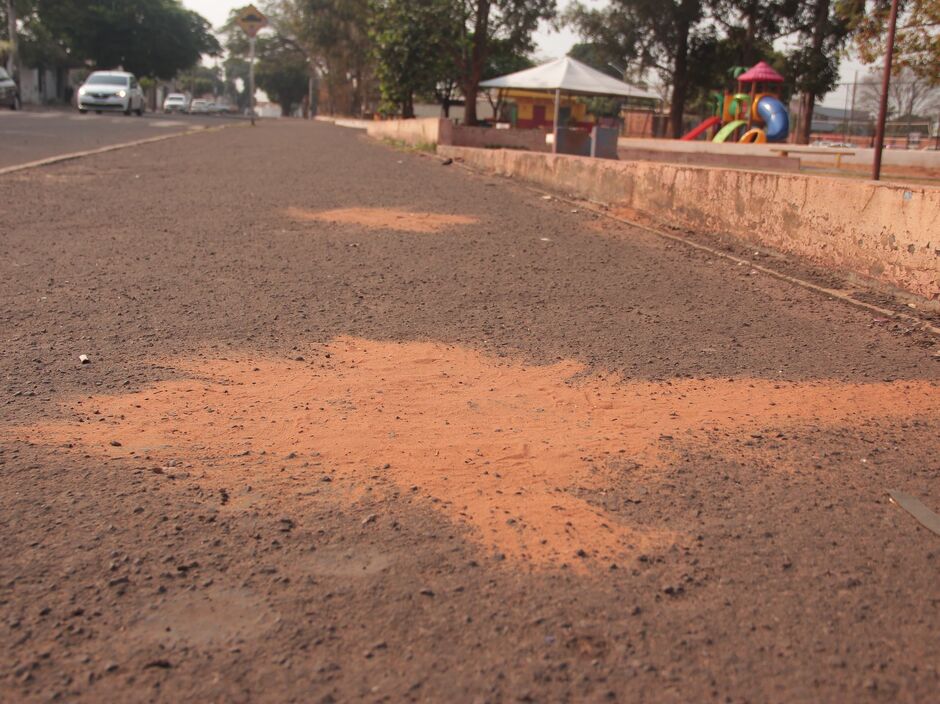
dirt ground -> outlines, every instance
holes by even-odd
[[[940,348],[932,337],[729,262],[542,197],[518,186],[370,142],[356,132],[321,124],[267,123],[167,141],[2,178],[0,218],[0,530],[0,701],[164,702],[595,702],[926,702],[940,692],[940,540],[887,499],[886,490],[902,489],[940,511]]]

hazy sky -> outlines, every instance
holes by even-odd
[[[538,58],[556,58],[565,55],[577,40],[576,35],[568,29],[556,32],[545,26],[537,33],[537,41],[538,45],[537,54]],[[182,0],[183,5],[198,12],[211,22],[215,28],[224,23],[231,9],[249,4],[251,0]],[[604,4],[602,0],[587,0],[585,4],[598,6]],[[563,0],[558,4],[564,6],[568,4],[567,0]]]
[[[547,60],[564,56],[577,41],[577,37],[570,29],[554,30],[545,25],[536,33],[537,49],[535,58]],[[226,21],[231,8],[246,6],[252,0],[182,0],[182,4],[198,12],[208,19],[216,28]],[[841,77],[843,81],[853,81],[856,70],[862,78],[867,68],[853,61],[843,61]],[[829,94],[822,102],[831,107],[842,107],[846,101],[848,90],[838,87],[837,90]],[[583,0],[584,4],[595,7],[605,5],[607,0]],[[559,6],[563,8],[569,4],[569,0],[559,0]]]

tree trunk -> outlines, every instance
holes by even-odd
[[[751,0],[747,7],[747,22],[745,40],[742,55],[744,65],[749,66],[755,62],[756,58],[755,46],[757,34],[757,22],[758,4],[755,0]]]
[[[18,61],[18,51],[16,27],[17,20],[13,4],[13,0],[6,0],[6,11],[8,23],[8,38],[10,45],[7,61],[7,71],[17,83],[20,79]]]
[[[465,99],[465,124],[472,126],[478,123],[476,108],[478,85],[482,77],[487,55],[488,43],[489,17],[491,6],[491,0],[478,0],[476,4],[476,15],[474,25],[473,45],[462,87]]]
[[[402,111],[402,118],[407,119],[411,119],[415,117],[414,106],[413,93],[408,92],[403,101],[401,109]]]
[[[827,28],[831,0],[815,0],[813,31],[811,41],[811,55],[814,60],[822,58],[823,46],[827,32]],[[804,105],[801,114],[802,121],[797,142],[801,144],[808,144],[811,137],[812,120],[816,96],[813,91],[804,91],[803,96]]]
[[[800,121],[797,144],[808,144],[811,136],[811,128],[816,97],[814,93],[810,92],[805,92],[801,94],[800,115]]]
[[[677,24],[677,43],[674,61],[673,87],[669,119],[670,129],[670,137],[675,138],[681,137],[682,129],[682,121],[688,86],[688,60],[689,36],[691,24],[685,12]]]

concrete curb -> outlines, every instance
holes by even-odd
[[[894,320],[902,320],[925,332],[940,336],[940,328],[934,326],[919,317],[857,300],[844,291],[821,286],[800,278],[760,265],[748,260],[679,235],[673,234],[652,226],[625,218],[608,212],[603,205],[584,200],[575,200],[519,180],[513,180],[515,184],[535,193],[546,195],[577,208],[588,210],[596,214],[632,227],[638,228],[656,236],[682,244],[686,246],[706,252],[713,256],[747,266],[762,273],[867,311]],[[459,161],[454,161],[456,165],[472,173],[491,177],[500,175],[472,167]],[[440,155],[433,155],[435,159],[441,160]]]
[[[0,168],[0,176],[21,171],[59,163],[127,148],[139,146],[181,137],[218,131],[233,127],[244,127],[244,124],[226,124],[171,133],[148,138],[110,145],[94,149],[64,154],[16,165]]]

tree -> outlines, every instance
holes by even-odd
[[[330,113],[361,114],[374,101],[374,62],[369,33],[369,0],[281,0],[293,5],[299,15],[298,35],[306,45],[313,47],[315,66],[323,78],[328,100],[327,108]]]
[[[291,116],[295,107],[302,103],[307,96],[310,73],[308,56],[303,47],[292,37],[276,31],[287,27],[279,16],[272,24],[274,35],[267,30],[256,38],[256,63],[255,75],[257,88],[264,90],[273,101],[279,104],[283,116]],[[226,72],[225,82],[229,91],[235,93],[237,102],[240,108],[248,107],[250,100],[248,93],[248,69],[249,39],[237,24],[239,10],[233,9],[220,31],[225,36],[225,48],[229,55],[224,65]],[[241,92],[237,88],[237,81],[243,85]]]
[[[258,61],[255,73],[257,86],[266,92],[272,99],[280,105],[282,116],[292,115],[294,107],[301,103],[307,94],[308,82],[307,57],[294,46],[284,41],[279,37],[258,39],[257,44]]]
[[[893,119],[934,116],[940,108],[940,87],[933,85],[930,79],[923,77],[908,67],[902,67],[890,81],[888,93],[888,117]],[[881,84],[881,72],[876,70],[864,78],[860,86],[858,101],[861,108],[872,114],[877,114],[880,106]]]
[[[905,71],[935,86],[940,85],[940,0],[900,0],[899,13],[892,66],[897,76]],[[846,18],[852,31],[852,43],[863,61],[870,64],[880,61],[884,55],[890,0],[840,0],[838,7],[840,14]]]
[[[612,0],[610,5],[601,9],[591,9],[579,4],[573,5],[566,18],[578,28],[582,36],[594,43],[605,47],[605,54],[631,64],[638,64],[643,69],[652,68],[658,71],[663,81],[672,86],[669,121],[671,137],[679,137],[682,130],[682,118],[690,87],[690,57],[703,40],[709,40],[711,30],[705,24],[707,6],[703,0]]]
[[[75,62],[88,62],[101,69],[120,67],[141,76],[152,76],[167,79],[196,64],[203,54],[218,55],[220,47],[207,20],[195,12],[183,8],[178,0],[122,0],[118,2],[107,0],[36,0],[35,11],[40,22],[68,56]]]
[[[249,107],[249,63],[244,57],[230,54],[223,63],[224,85],[224,92],[238,108],[241,113]]]
[[[225,85],[222,75],[222,70],[218,67],[212,67],[201,65],[197,65],[176,75],[176,83],[184,90],[189,90],[192,95],[197,96],[209,94],[216,96],[224,93]]]
[[[788,54],[786,71],[796,90],[801,91],[800,106],[800,119],[797,141],[802,144],[807,144],[810,138],[813,113],[816,101],[834,88],[838,80],[841,51],[849,35],[849,23],[843,12],[839,11],[831,0],[803,0],[796,16],[800,39],[798,46]]]
[[[414,97],[417,92],[432,93],[438,84],[453,75],[453,65],[448,59],[457,35],[449,0],[373,0],[371,7],[370,33],[384,109],[390,112],[396,112],[405,118],[414,117]]]
[[[520,52],[507,38],[491,40],[489,53],[482,77],[482,79],[486,80],[530,68],[535,64],[526,54]],[[503,91],[496,91],[496,99],[493,98],[493,91],[487,91],[486,98],[491,107],[495,118],[499,119],[502,106]]]
[[[457,71],[458,81],[465,99],[465,122],[469,125],[477,124],[476,104],[479,84],[483,77],[495,42],[500,41],[514,53],[525,55],[533,49],[532,36],[540,21],[551,19],[556,15],[556,0],[454,0],[454,15],[458,21],[459,34],[453,48],[454,60]]]
[[[789,35],[799,28],[797,22],[801,0],[710,0],[711,15],[718,26],[722,28],[723,42],[734,52],[733,65],[749,67],[773,54],[772,45],[777,39]]]

